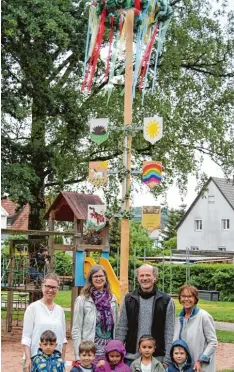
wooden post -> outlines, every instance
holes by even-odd
[[[132,125],[132,93],[133,71],[133,32],[134,12],[133,8],[126,11],[126,54],[125,77],[125,85],[124,108],[124,125]],[[121,224],[121,240],[120,263],[120,279],[121,301],[125,295],[128,291],[128,277],[129,255],[129,238],[130,234],[129,219],[122,217]],[[131,163],[131,149],[132,137],[125,135],[124,140],[124,147],[123,162],[125,170],[128,170],[129,172],[124,178],[122,185],[122,212],[129,211],[130,207],[130,189],[131,181],[130,177]]]
[[[14,277],[15,257],[15,248],[14,241],[12,240],[10,240],[10,247],[9,251],[10,261],[9,267],[8,282],[8,286],[11,288],[13,288]],[[6,330],[7,332],[11,332],[12,330],[12,320],[13,306],[13,302],[14,294],[13,290],[9,290],[7,294],[7,306],[6,325]]]

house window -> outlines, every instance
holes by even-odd
[[[230,220],[228,219],[222,219],[221,222],[221,226],[222,230],[229,230],[230,228]]]
[[[194,251],[198,251],[199,249],[199,247],[197,246],[191,246],[191,250]]]
[[[12,224],[12,220],[9,218],[7,218],[7,226],[11,226]]]
[[[208,198],[208,203],[211,203],[209,204],[214,203],[215,203],[215,199],[214,195],[209,195]]]
[[[198,219],[196,219],[195,222],[195,231],[201,231],[202,229],[202,220]]]
[[[224,246],[218,246],[218,250],[221,251],[226,251],[226,247]]]

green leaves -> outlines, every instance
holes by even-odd
[[[2,55],[2,98],[4,133],[7,145],[4,153],[3,192],[7,192],[13,200],[37,202],[36,208],[42,208],[44,195],[49,190],[69,189],[74,184],[76,189],[87,189],[85,181],[88,173],[88,161],[109,160],[110,168],[120,172],[110,177],[109,184],[104,188],[105,198],[109,206],[115,198],[121,176],[123,141],[122,132],[112,130],[108,140],[100,146],[90,143],[88,121],[90,117],[109,117],[112,128],[120,128],[123,124],[124,102],[121,93],[123,89],[123,75],[124,61],[116,67],[116,82],[108,105],[104,90],[106,83],[102,80],[105,64],[103,60],[99,62],[92,92],[88,94],[81,94],[82,75],[88,17],[88,4],[85,0],[75,3],[70,0],[3,0]],[[210,12],[215,3],[208,0],[192,2],[184,0],[174,4],[174,14],[159,61],[156,92],[153,96],[147,91],[143,107],[141,103],[141,95],[138,91],[133,106],[133,124],[142,125],[144,117],[157,114],[164,117],[164,137],[153,146],[144,140],[141,132],[137,132],[133,138],[132,147],[134,169],[141,169],[142,161],[151,159],[163,161],[164,182],[152,192],[160,194],[176,180],[183,191],[186,187],[188,173],[194,173],[201,179],[202,175],[202,156],[206,154],[222,167],[228,176],[234,168],[234,147],[229,135],[232,123],[234,93],[232,81],[233,75],[233,15],[223,3],[219,5],[219,11]],[[148,80],[152,79],[155,53],[153,52]],[[140,177],[135,176],[136,182],[140,182]]]

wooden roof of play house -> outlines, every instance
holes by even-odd
[[[74,192],[61,192],[54,201],[46,213],[43,219],[49,219],[50,212],[53,210],[55,211],[55,220],[60,221],[74,221],[74,215],[81,220],[87,220],[88,205],[104,204],[99,196],[95,195],[87,194],[81,194]]]

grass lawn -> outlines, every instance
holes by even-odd
[[[229,302],[213,301],[199,300],[198,306],[203,309],[209,312],[216,321],[230,322],[234,323],[234,302]],[[178,301],[174,299],[174,300],[176,307],[176,311],[177,317],[181,310],[181,306]]]
[[[220,343],[233,343],[234,345],[234,332],[230,331],[216,330],[216,332],[219,344]]]
[[[200,300],[199,303],[199,307],[204,309],[206,310],[213,316],[214,320],[219,321],[230,322],[234,322],[234,302],[209,301],[204,300]],[[68,291],[60,291],[57,296],[56,299],[56,303],[62,306],[62,307],[66,307],[70,308],[71,306],[71,292],[70,290]],[[179,300],[174,299],[176,307],[176,311],[177,317],[181,310],[181,306],[178,301]]]
[[[71,290],[67,290],[69,291],[59,291],[58,295],[56,297],[56,303],[63,307],[67,307],[70,308],[71,306]]]
[[[204,300],[200,300],[199,303],[199,307],[208,311],[216,321],[230,322],[234,322],[234,302],[209,301]],[[63,307],[70,307],[71,305],[71,291],[60,291],[57,296],[56,299],[56,303],[57,303]],[[181,310],[181,306],[178,301],[179,300],[174,299],[176,307],[176,311],[177,317]]]

